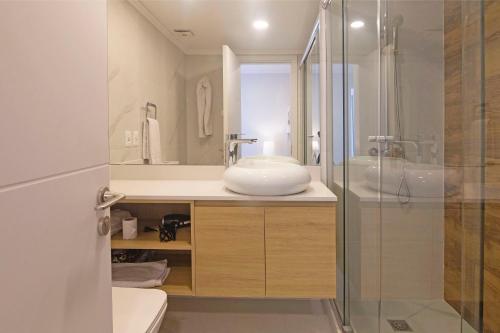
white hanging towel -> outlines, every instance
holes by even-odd
[[[198,126],[199,138],[204,138],[204,137],[212,135],[211,108],[212,100],[212,89],[211,84],[208,77],[205,76],[200,79],[197,84],[196,90],[197,98],[198,122]]]
[[[151,164],[161,164],[162,162],[161,149],[160,130],[158,121],[152,118],[146,118],[143,128],[143,158],[148,159]]]

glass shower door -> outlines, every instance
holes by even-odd
[[[380,57],[381,88],[379,142],[380,169],[371,171],[380,183],[380,330],[389,332],[405,326],[416,332],[461,332],[473,328],[480,332],[481,266],[481,231],[483,219],[480,204],[465,200],[464,182],[471,182],[477,187],[481,187],[482,159],[482,91],[481,2],[477,1],[383,1],[380,6],[383,29]],[[460,119],[460,128],[449,130]],[[454,37],[457,32],[461,32],[461,38]]]
[[[345,258],[346,254],[344,243],[346,231],[345,220],[345,210],[347,202],[345,196],[345,156],[347,146],[344,137],[344,93],[343,32],[344,27],[343,14],[343,3],[340,1],[333,6],[329,6],[325,9],[324,26],[328,27],[326,35],[328,41],[326,45],[327,67],[328,74],[327,81],[331,84],[326,88],[331,92],[327,96],[326,107],[332,111],[327,113],[326,121],[327,125],[326,141],[327,145],[326,152],[327,182],[328,187],[336,194],[338,199],[336,208],[337,234],[337,277],[336,305],[342,320],[347,321],[346,300],[348,294],[346,280],[347,271]]]
[[[338,216],[343,258],[338,259],[339,269],[337,306],[345,323],[359,333],[407,331],[420,332],[496,332],[484,328],[483,318],[484,269],[485,187],[486,131],[492,120],[485,117],[484,58],[484,1],[438,1],[344,0],[335,2],[330,10],[329,60],[332,68],[328,128],[328,184],[339,197]],[[338,97],[339,81],[335,68],[340,71],[342,94]]]
[[[378,190],[379,176],[377,171],[379,167],[378,144],[368,139],[379,134],[380,41],[378,32],[379,12],[379,3],[375,1],[344,0],[343,5],[343,43],[332,41],[333,46],[343,50],[343,143],[343,160],[333,160],[339,170],[343,167],[343,179],[335,173],[333,179],[342,180],[343,186],[343,194],[345,246],[345,288],[344,313],[345,323],[351,325],[356,332],[378,332],[380,324],[380,195]],[[375,170],[370,180],[375,185],[375,189],[367,188],[366,171],[371,168]],[[335,115],[333,121],[340,117],[338,108],[331,108]],[[334,146],[340,144],[339,140],[334,135]],[[339,126],[334,123],[334,129]]]

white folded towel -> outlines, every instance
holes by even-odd
[[[112,263],[112,286],[115,287],[148,288],[157,287],[163,285],[170,272],[170,268],[167,265],[167,260],[162,260],[162,261],[138,263]]]
[[[152,118],[146,118],[146,119],[143,125],[143,159],[148,159],[151,164],[162,164],[161,147],[161,141],[159,124],[157,120]]]

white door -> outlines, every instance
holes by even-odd
[[[109,237],[98,236],[97,221],[105,213],[94,211],[98,187],[108,184],[107,44],[106,1],[87,1],[0,1],[0,10],[0,273],[0,332],[25,333],[112,333],[112,324]]]
[[[230,134],[241,134],[241,86],[240,63],[238,58],[230,48],[230,47],[224,44],[222,48],[223,58],[223,96],[224,130],[225,139]]]

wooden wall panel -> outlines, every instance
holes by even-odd
[[[447,179],[445,189],[459,189],[451,196],[446,198],[445,207],[445,249],[444,298],[476,328],[480,326],[480,299],[482,290],[483,304],[483,331],[487,333],[500,332],[500,71],[500,1],[484,1],[484,40],[480,39],[480,12],[474,13],[480,2],[469,2],[445,0],[445,166],[459,172],[460,177]],[[479,203],[465,203],[469,196],[463,189],[463,183],[478,183],[482,181],[481,175],[484,175],[485,189],[485,204],[483,213]],[[480,122],[482,115],[480,85],[477,84],[482,73],[478,70],[482,56],[478,42],[484,42],[484,122]],[[480,163],[482,151],[486,153],[484,163]],[[481,238],[481,226],[480,221],[484,223],[483,240]],[[484,143],[481,135],[481,125],[484,125]]]
[[[448,195],[445,199],[444,281],[444,299],[460,313],[461,303],[461,275],[462,239],[461,235],[462,229],[462,218],[460,200],[462,193],[463,176],[460,169],[463,164],[463,125],[461,116],[462,104],[461,94],[462,86],[461,73],[462,59],[461,55],[462,49],[461,6],[459,1],[445,0],[444,7],[444,32],[445,99],[444,160],[445,166],[449,172],[457,171],[460,176],[455,178],[451,177],[446,178],[445,190]]]
[[[486,124],[486,165],[485,176],[487,199],[485,207],[484,236],[484,287],[483,291],[484,297],[483,303],[484,333],[500,332],[500,199],[499,193],[500,189],[500,1],[485,1],[485,20],[484,25],[485,38],[484,42],[485,58],[485,86]]]
[[[500,221],[500,203],[486,203],[485,224],[485,228],[484,232],[485,236],[484,245],[484,291],[483,308],[484,332],[489,333],[496,333],[500,332]]]
[[[444,257],[444,299],[458,312],[460,312],[461,304],[461,235],[462,231],[461,216],[461,204],[446,203],[445,208],[445,232]]]

